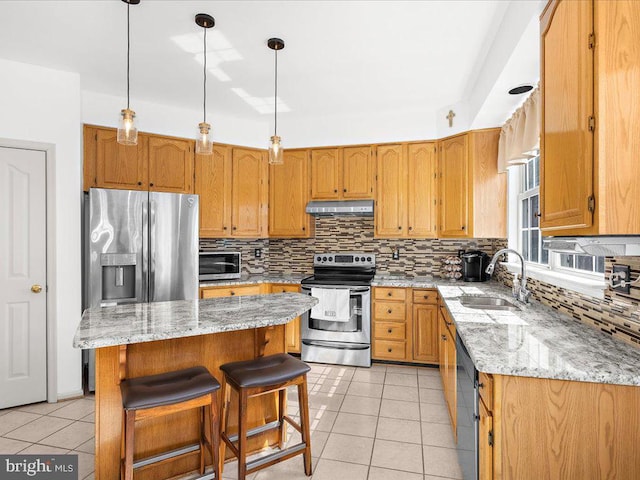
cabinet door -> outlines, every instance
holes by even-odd
[[[434,238],[437,234],[436,224],[437,200],[437,160],[435,143],[425,143],[421,144],[408,144],[408,197],[407,201],[408,223],[407,233],[408,237]]]
[[[311,151],[311,180],[312,182],[311,195],[313,199],[337,200],[341,197],[340,175],[340,162],[338,149],[320,149]]]
[[[440,149],[440,197],[441,201],[440,210],[441,214],[440,227],[440,237],[468,237],[469,225],[468,205],[469,201],[468,160],[468,140],[466,135],[461,135],[442,141]]]
[[[269,237],[310,237],[310,224],[314,218],[304,212],[309,199],[309,165],[308,154],[306,150],[284,150],[284,164],[269,166]]]
[[[231,197],[232,167],[229,147],[215,145],[211,155],[195,155],[195,162],[196,174],[195,193],[199,195],[200,230],[200,238],[217,238],[230,236],[231,228]]]
[[[492,415],[483,402],[479,401],[479,456],[479,480],[493,480],[493,420]]]
[[[232,236],[239,237],[259,238],[264,235],[266,228],[265,214],[266,210],[266,201],[265,197],[266,187],[266,178],[268,174],[266,157],[262,151],[234,148],[232,155]]]
[[[200,295],[201,299],[235,296],[260,295],[264,293],[263,285],[259,284],[253,285],[242,285],[226,287],[219,287],[201,288]]]
[[[301,320],[300,317],[297,317],[286,324],[285,331],[285,335],[287,350],[290,353],[300,353],[301,349],[300,338],[300,325]],[[297,285],[271,285],[271,293],[300,292],[300,287]]]
[[[154,136],[149,136],[148,145],[149,191],[180,193],[193,193],[194,159],[192,141]]]
[[[376,152],[377,176],[375,215],[375,237],[390,238],[403,237],[406,230],[406,203],[405,199],[406,191],[406,164],[402,145],[387,145],[378,147]]]
[[[447,387],[445,394],[453,428],[454,438],[456,437],[457,413],[457,368],[456,341],[455,334],[450,330],[447,331],[446,350],[447,348],[446,359]]]
[[[417,361],[421,361],[437,363],[439,354],[438,349],[438,309],[436,305],[413,305],[413,323],[414,327],[413,344],[413,359]]]
[[[343,174],[342,197],[346,199],[369,199],[373,198],[373,190],[374,164],[371,157],[371,147],[348,147],[343,149]]]
[[[135,190],[147,190],[147,166],[144,147],[146,140],[143,136],[139,135],[138,145],[126,146],[117,143],[117,133],[115,129],[97,129],[95,138],[96,146],[96,186],[100,188],[111,188]]]
[[[438,351],[439,367],[440,375],[443,387],[443,392],[447,392],[447,387],[446,380],[447,382],[446,369],[446,346],[445,342],[447,329],[443,310],[440,306],[438,317],[438,345],[439,343]]]
[[[593,132],[589,130],[589,117],[593,115],[593,49],[589,49],[589,36],[593,31],[593,2],[563,0],[548,8],[541,22],[542,103],[541,160],[540,198],[541,204],[541,228],[549,233],[562,228],[585,228],[592,225],[593,215],[589,208],[589,196],[593,194]]]

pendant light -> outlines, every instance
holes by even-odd
[[[130,6],[139,4],[141,0],[121,0],[127,4],[127,108],[122,110],[121,111],[121,118],[117,132],[117,143],[125,145],[137,145],[138,132],[134,122],[135,116],[135,112],[130,109],[130,16],[129,14]]]
[[[203,80],[203,122],[199,123],[199,133],[196,139],[196,153],[206,155],[212,153],[213,148],[210,135],[209,135],[211,126],[206,121],[206,91],[207,69],[207,30],[215,25],[215,21],[213,17],[207,14],[200,13],[195,16],[195,23],[204,29],[204,38],[203,43],[204,47]]]
[[[270,38],[267,44],[270,49],[274,50],[275,54],[275,81],[274,104],[274,135],[271,136],[269,148],[269,164],[283,164],[283,154],[281,142],[281,138],[277,134],[277,81],[278,77],[277,72],[277,51],[283,49],[285,45],[283,40],[279,38]]]

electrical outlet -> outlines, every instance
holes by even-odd
[[[257,248],[254,250],[254,254],[255,258],[261,258],[262,252],[263,251],[259,248]]]
[[[613,274],[617,274],[618,278],[619,279],[614,282],[619,284],[621,280],[625,280],[626,284],[625,286],[620,286],[613,288],[613,291],[620,293],[626,294],[630,294],[630,266],[625,265],[613,264]]]
[[[399,248],[395,248],[392,253],[392,259],[395,260],[399,260],[400,256],[399,252]]]

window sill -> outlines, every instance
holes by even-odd
[[[575,275],[553,271],[543,267],[533,266],[527,263],[527,277],[548,283],[557,287],[563,288],[596,298],[603,299],[606,286],[604,279],[590,279]],[[513,263],[501,262],[501,265],[505,266],[510,273],[520,273],[520,262]]]

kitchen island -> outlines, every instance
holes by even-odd
[[[96,459],[95,472],[97,480],[119,479],[120,448],[122,425],[122,408],[119,383],[122,379],[154,374],[201,365],[207,367],[216,378],[221,379],[220,365],[230,362],[251,359],[259,356],[285,352],[285,324],[313,307],[317,302],[316,298],[296,293],[163,302],[90,309],[85,312],[74,338],[74,348],[96,348],[96,417],[95,421]],[[143,458],[198,442],[198,412],[193,410],[143,422],[136,427],[135,459]],[[198,469],[198,455],[193,454],[169,463],[161,463],[136,471],[136,479],[167,478]],[[274,421],[277,417],[277,398],[271,394],[253,400],[248,420],[250,428]],[[255,451],[278,440],[272,433],[253,436],[248,444]],[[237,424],[237,408],[233,400],[228,426],[233,430]]]

